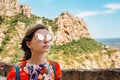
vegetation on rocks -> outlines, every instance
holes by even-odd
[[[51,60],[55,60],[59,62],[62,68],[112,68],[117,67],[117,61],[112,59],[116,59],[120,56],[114,56],[114,55],[117,51],[116,49],[110,48],[105,48],[105,45],[102,44],[98,42],[93,39],[89,38],[80,37],[78,40],[74,40],[68,43],[66,43],[62,45],[53,44],[50,51],[47,55],[47,57],[51,59]],[[19,60],[21,60],[24,54],[24,52],[20,49],[21,45],[20,47],[21,38],[19,38],[19,36],[24,35],[20,33],[22,33],[23,30],[25,32],[28,27],[33,24],[40,20],[41,22],[42,20],[42,24],[46,25],[47,27],[51,26],[51,31],[52,29],[53,33],[56,33],[58,29],[58,27],[56,24],[56,22],[57,18],[53,20],[48,19],[44,17],[38,17],[34,15],[33,14],[31,18],[29,18],[22,14],[17,15],[12,17],[0,17],[0,23],[1,27],[0,27],[1,29],[3,24],[9,26],[5,28],[7,30],[3,31],[4,36],[2,42],[1,40],[0,53],[0,60],[7,63],[12,64],[18,64]],[[21,22],[25,24],[25,26],[22,30],[21,26],[18,25],[18,22]]]
[[[51,26],[53,28],[51,28],[54,33],[57,32],[58,28],[58,26],[56,24],[56,19],[54,20],[49,19],[44,17],[40,18],[42,19],[42,23],[47,26]]]
[[[92,52],[102,49],[102,44],[95,41],[94,39],[86,38],[81,37],[80,39],[76,41],[77,40],[74,40],[69,43],[68,43],[61,45],[53,45],[52,48],[51,53],[53,53],[57,54],[59,52],[63,52],[63,54],[76,54],[81,53]]]

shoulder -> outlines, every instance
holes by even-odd
[[[59,62],[53,61],[52,62],[55,67],[57,71],[62,71],[60,69],[60,65],[57,63]]]
[[[49,64],[53,66],[54,65],[56,69],[60,69],[60,66],[58,62],[54,61],[48,59]]]
[[[54,61],[50,61],[52,60],[49,61],[52,66],[55,67],[56,72],[56,76],[57,80],[59,80],[61,78],[62,74],[60,66],[58,62]]]
[[[53,61],[56,71],[56,76],[57,80],[60,80],[62,75],[61,69],[59,64],[57,63],[59,62]]]
[[[12,67],[9,72],[7,76],[7,80],[12,79],[14,80],[16,78],[15,67]]]
[[[16,70],[15,66],[11,68],[7,76],[7,80],[12,79],[14,80],[16,77]],[[21,68],[25,65],[25,61],[21,61],[23,62],[21,62],[17,65],[20,69]],[[21,72],[19,68],[20,73],[23,73],[25,71],[21,70]]]
[[[59,63],[55,61],[51,61],[53,62],[55,66],[59,66],[60,67]]]

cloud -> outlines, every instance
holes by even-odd
[[[101,14],[110,14],[118,10],[120,10],[120,3],[112,3],[104,5],[104,8],[108,8],[106,10],[102,11],[101,10]]]
[[[119,10],[120,8],[120,3],[112,3],[104,5],[104,7],[112,10]]]
[[[83,17],[90,16],[94,16],[99,14],[99,11],[84,11],[86,12],[82,12],[76,15],[76,16]]]
[[[116,10],[105,10],[100,12],[102,14],[110,14],[114,12]]]
[[[102,10],[88,11],[78,13],[76,16],[81,17],[94,16],[102,14],[111,14],[116,11],[119,10],[120,10],[120,3],[108,3],[110,4],[105,4],[103,7],[106,9],[102,11]]]

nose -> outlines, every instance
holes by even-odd
[[[43,42],[46,43],[48,43],[48,41],[46,37],[45,37]]]

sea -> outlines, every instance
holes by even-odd
[[[102,43],[111,47],[116,48],[120,50],[120,38],[105,38],[101,39],[94,39],[97,41]]]

